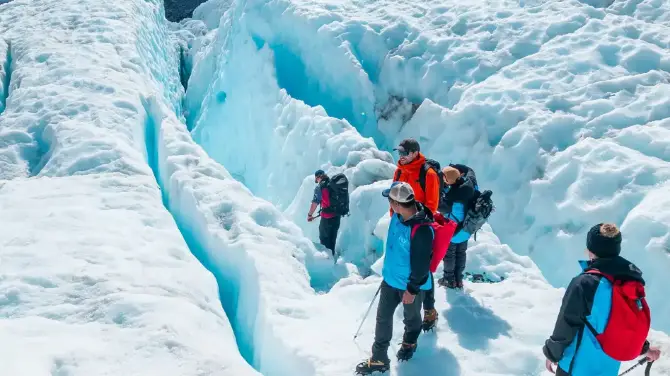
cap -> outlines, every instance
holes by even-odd
[[[396,181],[397,182],[393,182],[390,188],[383,191],[382,194],[385,197],[391,198],[393,200],[402,203],[408,203],[414,200],[414,193],[412,187],[408,183]]]
[[[592,227],[587,234],[587,249],[600,258],[617,257],[621,252],[621,248],[622,236],[618,228],[612,224],[605,224],[601,223]]]
[[[412,138],[407,138],[409,139],[405,139],[399,143],[398,147],[394,148],[394,150],[403,151],[408,153],[415,152],[419,152],[420,150],[420,144],[416,140]]]
[[[322,170],[320,169],[316,171],[315,172],[314,174],[315,178],[318,177],[325,175],[325,172]]]

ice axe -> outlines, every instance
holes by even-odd
[[[353,340],[355,341],[359,334],[363,324],[369,314],[374,302],[379,294],[381,289],[381,283],[375,294],[363,318],[354,336]]]
[[[619,375],[620,376],[622,376],[632,371],[632,370],[645,363],[649,361],[648,360],[645,356],[644,358],[640,359],[636,364]],[[645,371],[645,376],[649,376],[650,374],[650,369],[653,363],[653,361],[652,361],[647,364]]]

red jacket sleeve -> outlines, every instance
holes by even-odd
[[[440,195],[439,188],[440,187],[438,175],[432,170],[429,170],[426,175],[426,179],[425,204],[427,208],[433,213],[437,212],[438,208]]]

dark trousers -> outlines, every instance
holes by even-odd
[[[325,218],[321,217],[320,222],[319,229],[319,233],[320,243],[334,254],[335,254],[335,247],[336,243],[337,235],[340,225],[340,216],[336,216],[331,218]]]
[[[435,285],[434,278],[432,273],[430,273],[430,277],[432,286],[430,290],[426,291],[424,291],[423,309],[427,311],[435,308]]]
[[[463,242],[458,244],[451,243],[449,247],[446,255],[443,261],[444,267],[444,277],[447,282],[462,282],[466,263],[466,253],[468,245],[467,241]]]
[[[392,338],[393,330],[393,319],[395,311],[398,305],[402,303],[402,298],[404,290],[395,289],[383,281],[381,286],[379,303],[378,307],[376,320],[375,339],[372,349],[372,356],[373,360],[389,362],[387,351]],[[403,342],[408,343],[416,343],[418,339],[422,326],[421,306],[423,299],[423,292],[417,294],[412,304],[403,304],[405,330],[403,338]]]

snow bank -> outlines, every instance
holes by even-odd
[[[654,26],[624,17],[608,16],[606,20],[591,19],[584,27],[568,36],[559,37],[543,45],[540,51],[509,66],[487,80],[464,91],[460,102],[450,110],[426,100],[396,138],[418,136],[427,140],[428,154],[444,162],[464,162],[476,169],[482,186],[492,188],[498,209],[491,222],[500,237],[517,251],[531,256],[553,284],[564,285],[578,270],[572,260],[583,256],[586,232],[594,224],[605,221],[624,224],[644,198],[669,178],[670,171],[661,130],[668,116],[666,95],[670,76],[664,63],[670,56],[662,49],[669,41],[659,33],[647,33],[645,38],[631,39],[637,29],[655,30]],[[624,255],[635,261],[647,274],[655,327],[668,331],[670,306],[662,297],[663,282],[656,270],[670,268],[670,257],[656,254],[644,232],[626,231],[623,237],[632,239],[625,248]]]
[[[607,10],[615,14],[630,16],[650,23],[667,24],[670,20],[670,6],[667,2],[654,0],[627,0],[615,1],[607,0],[610,4]]]
[[[240,356],[232,329],[218,299],[215,281],[193,256],[170,215],[161,204],[161,193],[147,164],[142,94],[153,93],[177,112],[180,104],[176,57],[168,33],[159,1],[132,1],[83,2],[75,0],[14,1],[0,7],[1,63],[3,76],[11,66],[11,95],[0,117],[0,297],[0,375],[74,374],[165,375],[199,374],[246,375],[258,374]],[[1,89],[6,93],[6,75]]]
[[[210,159],[202,149],[193,142],[185,126],[167,109],[154,99],[147,102],[148,113],[155,125],[156,148],[160,181],[166,195],[166,201],[187,239],[191,241],[198,256],[218,278],[222,287],[222,302],[234,326],[242,353],[261,373],[269,375],[314,375],[314,365],[291,340],[295,334],[295,326],[308,315],[301,306],[316,294],[310,283],[318,289],[327,289],[338,279],[349,274],[351,268],[341,264],[334,266],[325,253],[317,251],[296,225],[289,221],[271,204],[253,196],[249,190],[234,179],[222,166]]]
[[[225,166],[235,178],[244,183],[255,195],[269,200],[279,207],[285,209],[289,217],[295,220],[314,241],[318,241],[316,225],[308,224],[305,219],[314,188],[313,173],[318,169],[324,169],[330,174],[344,172],[350,180],[352,215],[343,222],[343,232],[355,232],[376,213],[383,214],[383,210],[372,213],[362,209],[369,205],[360,194],[354,193],[356,189],[378,181],[391,178],[394,170],[390,154],[378,150],[371,139],[362,138],[354,128],[346,121],[328,117],[322,107],[312,107],[292,98],[278,86],[273,61],[273,50],[248,35],[246,17],[238,14],[240,8],[232,10],[222,19],[222,23],[209,45],[196,55],[195,64],[189,83],[186,105],[195,141],[202,145],[211,157]],[[338,249],[345,250],[347,260],[358,261],[367,248],[363,244],[372,241],[369,234],[361,233],[346,239]],[[351,250],[348,245],[358,245]],[[376,201],[383,202],[381,196]]]
[[[231,327],[220,306],[215,282],[190,253],[171,217],[163,208],[153,178],[149,175],[123,176],[116,173],[85,176],[11,180],[3,183],[0,192],[0,209],[3,213],[0,240],[2,248],[0,294],[0,373],[4,375],[33,375],[66,373],[75,375],[112,374],[179,375],[203,372],[230,375],[254,375],[253,371],[239,354]]]

